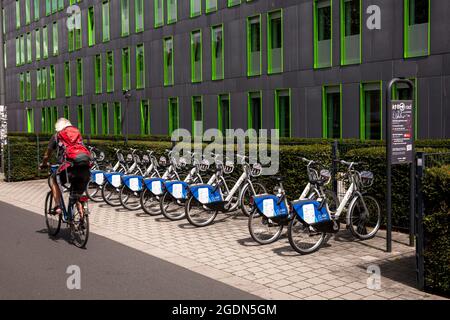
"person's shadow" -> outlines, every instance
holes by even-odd
[[[71,238],[70,231],[69,229],[62,226],[59,232],[54,236],[49,235],[48,233],[48,229],[47,228],[39,229],[41,230],[36,230],[35,232],[40,234],[47,235],[50,240],[56,243],[59,243],[61,240],[64,241],[69,244],[73,244],[73,242]]]

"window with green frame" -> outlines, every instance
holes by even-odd
[[[81,58],[78,58],[76,62],[77,66],[76,67],[76,76],[77,82],[76,80],[77,90],[77,96],[82,96],[83,94],[83,62]]]
[[[41,96],[43,100],[46,100],[48,97],[48,87],[47,74],[47,70],[45,67],[41,69]]]
[[[430,54],[430,0],[404,0],[404,57],[407,58],[422,56],[426,56]]]
[[[25,46],[25,39],[24,35],[21,35],[20,38],[20,63],[21,65],[25,64]]]
[[[357,64],[361,62],[361,32],[362,28],[361,19],[361,0],[340,0],[341,22],[340,28],[341,32],[341,65]]]
[[[149,101],[147,100],[142,100],[140,103],[141,124],[141,134],[144,135],[150,135],[150,108]]]
[[[202,96],[193,96],[192,99],[192,129],[194,136],[201,136],[203,133],[203,101]]]
[[[95,89],[95,93],[97,94],[101,94],[102,92],[102,61],[101,54],[97,54],[96,56],[95,54],[94,65],[94,69]]]
[[[25,23],[26,25],[30,24],[31,20],[31,0],[25,0]]]
[[[48,58],[48,31],[47,26],[44,26],[42,29],[42,33],[43,51],[43,57],[44,59]]]
[[[50,99],[55,99],[56,97],[56,86],[55,71],[55,67],[54,65],[50,65],[49,70],[50,91]]]
[[[210,13],[211,12],[217,11],[218,7],[218,5],[217,0],[206,0],[206,7],[205,9],[206,13]]]
[[[290,89],[284,89],[280,90],[275,90],[275,128],[279,130],[279,137],[291,137],[291,93]]]
[[[68,119],[69,121],[70,119],[70,111],[69,106],[65,105],[63,108],[63,114],[64,118]]]
[[[259,15],[247,19],[247,76],[254,76],[261,75],[262,63],[261,37],[261,16]]]
[[[95,135],[99,134],[98,133],[97,108],[96,104],[91,104],[90,111],[90,134]]]
[[[328,67],[332,66],[332,0],[314,0],[314,68],[319,68]]]
[[[382,101],[381,82],[374,82],[372,83],[361,83],[360,88],[360,140],[380,140],[382,136]]]
[[[63,10],[64,8],[64,0],[58,0],[58,10]]]
[[[36,71],[36,100],[41,100],[41,71],[42,70],[38,69]]]
[[[174,63],[173,41],[173,37],[168,37],[163,40],[164,60],[164,86],[174,85],[174,68],[173,61]]]
[[[109,110],[108,105],[107,103],[103,103],[102,105],[102,109],[101,116],[102,114],[101,121],[102,125],[101,132],[103,135],[108,135],[109,133]]]
[[[24,102],[25,96],[25,84],[24,73],[20,73],[18,76],[19,80],[19,100],[20,102]]]
[[[120,0],[121,2],[121,36],[128,36],[129,34],[130,25],[129,18],[129,0]]]
[[[109,93],[114,91],[114,56],[113,51],[108,51],[106,54],[106,78],[107,92]]]
[[[52,0],[52,13],[53,13],[57,12],[58,6],[58,0]]]
[[[35,43],[36,51],[35,56],[36,54],[36,61],[39,61],[41,58],[41,48],[40,33],[40,29],[37,29],[34,31],[35,35]]]
[[[80,16],[79,28],[75,28],[75,49],[78,50],[82,48],[82,24],[81,13],[78,13]]]
[[[84,129],[84,110],[83,105],[78,105],[77,110],[77,126],[81,134],[84,134],[85,130]]]
[[[19,66],[21,63],[20,59],[21,61],[20,54],[21,56],[20,43],[20,38],[18,37],[16,37],[15,42],[16,59],[16,66]]]
[[[32,61],[32,39],[31,34],[29,31],[26,35],[26,39],[27,55],[27,63],[31,63]]]
[[[202,81],[202,35],[201,30],[196,30],[191,32],[191,81],[194,83]]]
[[[144,48],[144,44],[138,44],[136,47],[136,87],[137,89],[141,89],[145,87],[145,61]]]
[[[102,38],[103,42],[106,42],[110,40],[110,10],[109,1],[104,1],[102,4]]]
[[[40,5],[40,0],[34,0],[34,20],[37,21],[39,20],[40,16],[40,8],[39,3]]]
[[[122,111],[120,102],[114,102],[114,134],[117,135],[121,135],[122,133]]]
[[[32,96],[31,79],[31,72],[29,71],[27,71],[25,77],[25,85],[26,93],[25,97],[26,101],[30,101],[32,100]]]
[[[154,26],[155,28],[163,26],[164,22],[164,5],[163,0],[154,0]]]
[[[179,111],[178,98],[169,98],[168,102],[169,106],[168,111],[168,118],[169,122],[168,129],[168,134],[171,135],[175,130],[179,128]]]
[[[71,76],[70,65],[70,61],[66,61],[64,64],[64,71],[65,89],[65,95],[66,97],[70,97],[71,95]]]
[[[34,131],[34,109],[32,108],[27,108],[26,111],[26,124],[27,132],[29,133],[33,133]]]
[[[131,87],[130,65],[130,49],[128,48],[123,48],[122,51],[122,89],[125,90],[129,90]]]
[[[211,53],[212,61],[212,80],[220,80],[224,78],[224,46],[223,29],[223,25],[219,25],[211,27],[211,49],[212,55]]]
[[[136,33],[141,32],[144,30],[144,0],[135,0],[135,29]]]
[[[95,45],[96,42],[95,37],[95,13],[94,8],[93,6],[88,8],[88,46],[92,46]]]
[[[54,22],[53,23],[52,33],[53,51],[53,56],[57,56],[59,52],[58,41],[59,43],[58,36],[58,22],[56,21]]]
[[[67,37],[68,51],[71,52],[75,50],[75,29],[69,29],[67,32]]]
[[[323,138],[340,139],[342,135],[342,128],[341,124],[342,120],[342,103],[341,86],[337,85],[338,86],[324,86],[322,90],[322,118]]]
[[[412,95],[409,88],[406,84],[401,83],[397,84],[394,84],[393,88],[392,89],[392,99],[395,100],[413,100],[414,102],[415,125],[414,126],[415,137],[417,140],[418,134],[418,121],[417,117],[418,113],[418,96],[417,98],[418,91],[417,87],[418,85],[417,78],[410,78],[414,85],[414,89]]]
[[[50,15],[51,13],[51,1],[53,0],[46,0],[45,11],[46,16]]]
[[[268,73],[271,74],[283,72],[283,22],[282,9],[276,11],[268,13],[267,17],[268,47],[268,51],[267,55],[268,59]]]
[[[190,0],[190,18],[198,16],[202,14],[202,1],[200,0]]]
[[[41,132],[44,133],[49,132],[50,117],[49,116],[48,108],[41,108]]]
[[[177,0],[167,0],[167,24],[175,23],[178,19],[178,11],[177,9],[178,5]]]
[[[51,115],[50,131],[51,132],[53,131],[52,128],[56,122],[58,118],[58,110],[57,106],[54,106],[50,108]]]
[[[248,95],[248,129],[252,129],[256,130],[257,134],[259,134],[259,130],[262,129],[262,96],[261,92],[257,91],[259,92],[249,92]]]
[[[226,134],[226,130],[231,128],[231,118],[230,99],[230,95],[228,94],[222,94],[218,96],[218,128],[222,133],[224,135]]]
[[[241,0],[227,0],[228,7],[230,7],[234,6],[239,5],[241,4]]]
[[[15,3],[16,22],[16,29],[19,29],[21,25],[21,21],[20,20],[21,16],[20,11],[20,1],[18,0],[16,0]]]

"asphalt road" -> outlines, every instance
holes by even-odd
[[[184,299],[257,299],[258,297],[157,258],[91,233],[87,250],[79,249],[67,242],[68,236],[67,232],[61,232],[59,238],[53,240],[48,237],[43,216],[0,202],[0,299]],[[65,273],[70,265],[79,266],[81,290],[68,290],[66,281],[72,274]]]

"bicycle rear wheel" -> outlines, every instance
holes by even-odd
[[[215,219],[218,213],[218,210],[212,210],[201,204],[198,200],[191,196],[187,201],[185,208],[185,213],[188,220],[191,224],[197,227],[203,227],[211,224]]]
[[[86,194],[90,200],[96,202],[100,202],[103,200],[101,186],[92,181],[89,181],[86,187]]]
[[[132,211],[135,210],[139,210],[141,207],[140,198],[140,194],[139,192],[135,192],[131,190],[127,187],[123,186],[120,191],[119,199],[123,207],[127,209]]]
[[[348,226],[352,234],[356,237],[362,240],[366,240],[374,237],[379,229],[381,224],[381,212],[380,207],[376,199],[370,196],[358,196],[350,205],[348,216]]]
[[[111,206],[115,207],[120,206],[120,202],[119,193],[114,186],[107,182],[105,182],[102,187],[102,196],[104,201]]]
[[[142,208],[145,213],[151,216],[156,216],[161,214],[161,209],[159,201],[159,199],[152,194],[148,189],[146,189],[141,193],[140,198],[140,203]]]
[[[325,238],[326,234],[324,233],[315,231],[312,227],[300,220],[296,214],[294,219],[290,221],[288,228],[288,237],[291,247],[296,251],[301,254],[309,254],[314,252],[318,250],[321,246]]]
[[[53,197],[52,192],[48,192],[46,197],[45,204],[45,217],[47,229],[49,236],[55,236],[59,233],[61,225],[61,215],[57,214],[58,215],[52,214],[53,206]]]
[[[89,214],[88,210],[85,210],[83,220],[81,220],[81,216],[77,209],[73,219],[71,223],[71,234],[72,242],[76,247],[81,248],[85,248],[88,241],[89,235]]]
[[[249,231],[252,238],[254,240],[260,244],[268,244],[272,243],[276,241],[280,238],[284,226],[275,222],[254,210],[254,212],[250,214],[248,224]]]
[[[160,208],[163,215],[168,219],[174,221],[180,220],[184,218],[185,216],[184,204],[179,204],[177,200],[171,196],[169,192],[165,192],[163,196],[161,196],[160,201]]]

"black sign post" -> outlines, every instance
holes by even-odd
[[[386,252],[392,252],[392,165],[406,164],[410,164],[410,228],[409,232],[410,236],[410,246],[414,246],[414,233],[415,227],[414,223],[415,209],[415,162],[414,158],[415,152],[414,143],[415,135],[414,128],[415,118],[413,94],[414,90],[414,85],[412,81],[402,78],[394,78],[389,83],[387,87],[386,102],[386,156],[387,166],[386,175],[387,179],[386,202],[387,219]],[[402,83],[408,85],[411,95],[412,100],[392,100],[392,89],[394,85]]]

